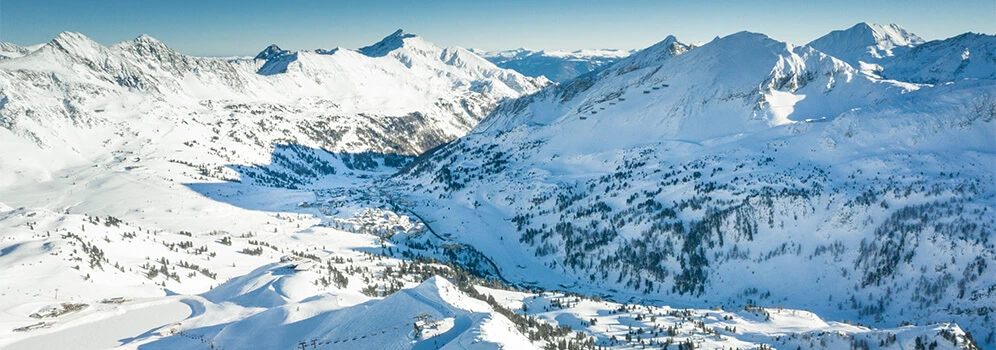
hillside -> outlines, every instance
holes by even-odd
[[[935,84],[966,79],[977,79],[992,80],[996,79],[996,36],[983,34],[967,33],[947,39],[932,41],[922,44],[884,64],[882,75],[887,78],[918,83]]]
[[[996,153],[992,141],[996,84],[991,80],[961,80],[932,86],[899,82],[861,73],[845,62],[809,47],[794,47],[759,34],[743,32],[692,49],[672,37],[614,64],[609,69],[500,105],[473,133],[419,158],[396,177],[399,192],[407,193],[412,209],[444,232],[492,257],[503,277],[529,285],[689,306],[761,304],[806,309],[828,317],[892,326],[905,321],[920,324],[953,319],[991,344],[994,335],[988,326],[995,282],[987,271],[996,258],[992,245]]]

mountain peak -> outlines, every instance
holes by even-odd
[[[150,43],[161,44],[163,43],[159,40],[147,34],[142,34],[140,35],[134,39],[135,42],[139,42]]]
[[[128,51],[143,56],[150,56],[160,60],[164,57],[173,57],[179,55],[179,54],[170,48],[163,42],[147,34],[142,34],[132,40],[123,42],[111,46],[112,49]]]
[[[872,32],[877,28],[881,28],[881,25],[865,22],[860,22],[843,31],[862,32]]]
[[[159,50],[164,51],[170,50],[166,44],[159,40],[149,35],[145,34],[141,34],[130,42],[131,45],[139,49],[144,48],[148,49],[147,51]]]
[[[925,41],[918,36],[910,32],[904,28],[896,24],[892,24],[882,25],[864,22],[860,22],[846,31],[854,31],[873,38],[876,44],[881,44],[890,43],[895,46],[904,46],[921,44]]]
[[[394,37],[403,39],[406,38],[416,37],[417,35],[410,33],[405,32],[403,29],[399,29],[397,30],[387,37],[384,39]]]
[[[62,45],[71,45],[81,43],[93,43],[92,39],[78,32],[64,31],[53,38],[50,42],[51,43]]]
[[[750,42],[754,43],[765,42],[779,42],[765,34],[747,31],[741,31],[726,36],[715,39],[713,41],[726,42],[730,42],[745,43]]]
[[[768,55],[772,54],[777,55],[784,53],[787,48],[791,45],[772,38],[764,34],[760,33],[746,31],[742,31],[722,37],[717,38],[706,44],[719,52],[740,52],[744,53],[751,52]]]
[[[51,48],[57,50],[73,55],[78,56],[94,57],[102,48],[102,46],[83,34],[76,32],[64,31],[59,34],[45,45]]]
[[[907,82],[933,84],[970,79],[992,80],[996,78],[996,71],[993,67],[993,62],[996,62],[996,35],[977,34],[968,32],[948,39],[931,41],[915,47],[904,54],[882,63],[882,76],[891,79]]]
[[[876,62],[885,57],[891,57],[899,53],[894,50],[903,51],[920,44],[925,43],[923,39],[896,24],[881,25],[872,23],[860,22],[847,29],[833,31],[811,42],[806,45],[843,60],[858,68],[860,61],[869,62]]]
[[[27,54],[33,51],[28,48],[17,45],[12,43],[6,42],[0,42],[0,60],[11,58],[19,57]]]
[[[289,51],[281,49],[277,44],[272,44],[257,54],[253,59],[259,59],[268,60],[272,58],[277,57],[289,53]]]
[[[687,51],[687,46],[682,43],[673,35],[668,35],[665,39],[641,51],[654,52],[659,55],[660,54],[665,53],[669,56],[676,56]]]
[[[408,33],[401,29],[398,30],[387,36],[380,41],[372,45],[358,49],[360,50],[358,51],[367,56],[374,57],[379,57],[386,56],[388,53],[404,46],[406,39],[417,38],[418,36],[412,33]]]

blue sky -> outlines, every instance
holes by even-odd
[[[399,28],[415,33],[441,46],[460,46],[492,50],[524,47],[536,49],[621,48],[644,48],[671,34],[684,42],[701,42],[742,30],[765,33],[776,39],[801,45],[832,30],[847,28],[858,22],[897,23],[928,40],[945,38],[969,31],[996,34],[996,0],[934,1],[913,0],[909,1],[793,1],[775,0],[751,2],[722,0],[704,1],[516,1],[346,1],[324,0],[244,1],[220,0],[199,1],[191,0],[93,0],[0,0],[0,40],[25,45],[47,42],[61,31],[78,31],[105,45],[131,39],[143,33],[156,37],[180,52],[206,56],[252,55],[272,43],[291,50],[336,47],[358,48],[375,42]]]

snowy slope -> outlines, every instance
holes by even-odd
[[[480,349],[526,349],[537,348],[505,317],[495,312],[487,303],[464,294],[444,278],[435,276],[412,288],[401,290],[383,298],[344,308],[335,297],[323,296],[302,301],[270,306],[266,310],[230,323],[215,325],[217,315],[235,307],[230,305],[208,306],[222,309],[183,321],[181,334],[194,334],[214,339],[213,345],[222,348],[244,349],[253,348],[293,348],[303,341],[310,346],[313,342],[322,348],[345,346],[374,349],[425,349],[470,347]],[[186,337],[175,336],[148,344],[153,348],[192,347],[199,342]],[[229,288],[252,281],[237,279],[217,288]],[[281,273],[281,280],[295,275]],[[271,271],[287,267],[269,267]],[[252,334],[265,334],[267,337],[257,337]]]
[[[842,322],[827,321],[809,311],[751,306],[739,309],[722,308],[695,309],[623,304],[559,293],[525,293],[476,287],[507,307],[520,310],[550,323],[582,330],[596,338],[598,344],[615,348],[658,348],[694,345],[695,348],[716,349],[728,348],[757,349],[764,344],[778,348],[848,349],[859,348],[894,349],[917,348],[918,343],[924,347],[949,348],[967,347],[965,332],[956,325],[948,323],[925,326],[907,326],[888,329],[874,329]]]
[[[348,49],[283,52],[275,49],[258,59],[219,59],[182,55],[148,35],[105,48],[79,33],[64,33],[26,56],[4,60],[0,66],[0,195],[4,292],[0,304],[5,305],[2,334],[5,344],[32,335],[57,333],[68,338],[88,332],[74,329],[143,307],[105,308],[100,301],[106,298],[160,298],[173,293],[196,294],[280,258],[283,253],[254,251],[263,242],[304,251],[317,245],[341,249],[375,246],[372,236],[351,246],[348,237],[314,237],[303,242],[285,239],[284,233],[304,231],[330,220],[316,210],[307,210],[307,216],[321,215],[321,220],[286,214],[316,195],[309,191],[272,189],[267,187],[299,188],[324,179],[328,183],[369,182],[360,178],[402,165],[409,156],[464,134],[500,100],[536,90],[543,83],[494,66],[459,49],[440,49],[416,37],[405,38],[389,55],[373,57]],[[82,302],[92,306],[49,321],[28,317],[32,313],[62,302]],[[133,334],[107,333],[103,342],[79,343],[106,346]],[[451,56],[404,56],[413,50],[451,52]],[[135,315],[147,326],[176,321],[143,316]],[[43,328],[22,334],[10,330],[43,322]],[[39,275],[48,276],[49,284],[36,282]],[[219,243],[224,238],[235,240],[235,246]],[[274,237],[246,239],[260,236],[262,230]],[[279,72],[268,69],[283,65]]]
[[[915,85],[860,73],[850,65],[810,47],[796,47],[745,31],[691,49],[671,37],[602,71],[501,105],[468,136],[419,158],[396,178],[414,208],[439,231],[451,233],[454,241],[470,244],[495,261],[502,277],[525,285],[558,288],[642,301],[697,306],[705,303],[780,305],[811,310],[823,316],[885,326],[954,320],[991,344],[996,337],[988,323],[995,282],[987,268],[996,262],[996,253],[989,244],[996,221],[994,123],[996,84],[991,80],[966,80],[938,86]]]
[[[545,77],[555,82],[562,83],[573,79],[586,73],[604,68],[630,55],[632,51],[612,49],[591,49],[571,51],[557,50],[548,51],[544,50],[537,51],[522,48],[513,50],[488,52],[482,51],[473,51],[500,67],[514,70],[524,75],[532,77]]]
[[[346,49],[275,53],[262,59],[233,59],[200,58],[179,54],[154,38],[144,36],[106,48],[80,34],[66,32],[27,56],[2,61],[0,74],[0,137],[6,145],[16,146],[21,152],[0,156],[0,164],[19,171],[0,175],[0,184],[8,185],[20,178],[45,179],[52,171],[126,153],[138,156],[130,159],[157,161],[177,160],[195,167],[218,168],[232,163],[267,164],[275,145],[303,146],[304,157],[320,157],[322,152],[414,155],[468,132],[499,100],[534,91],[544,83],[494,66],[460,48],[440,49],[414,35],[399,40],[390,35],[381,43],[397,41],[387,56],[369,55]],[[53,159],[43,164],[32,160],[40,156]],[[212,153],[206,159],[187,153]]]
[[[615,129],[631,136],[621,141],[632,145],[634,140],[652,141],[656,138],[680,138],[698,142],[713,138],[761,130],[774,126],[809,119],[819,119],[870,103],[887,95],[912,90],[916,86],[881,82],[863,76],[845,63],[807,47],[795,47],[755,33],[742,32],[725,37],[693,50],[671,37],[624,60],[593,77],[585,77],[526,98],[531,100],[542,99],[521,112],[521,100],[501,106],[478,126],[477,130],[495,131],[513,128],[521,124],[576,124],[583,128],[596,125],[599,132]],[[616,123],[612,117],[601,117],[600,113],[627,116]],[[595,120],[591,122],[582,121],[582,117]],[[637,124],[642,126],[638,131],[632,127]],[[631,132],[641,132],[637,138]]]
[[[227,208],[245,222],[268,216],[270,223],[225,223],[230,232],[197,230],[196,224],[210,220],[186,216],[146,218],[142,228],[128,221],[2,207],[0,222],[5,233],[0,261],[7,268],[0,273],[5,282],[0,297],[6,307],[0,315],[0,346],[13,349],[54,348],[98,349],[114,347],[152,349],[194,348],[237,349],[283,349],[301,346],[401,349],[446,348],[494,349],[499,348],[528,349],[568,340],[618,349],[638,348],[641,342],[693,343],[708,347],[755,347],[762,344],[793,346],[815,341],[833,350],[868,343],[892,348],[937,343],[944,349],[968,349],[967,335],[957,325],[945,324],[894,329],[874,329],[824,320],[804,310],[750,308],[721,311],[710,309],[696,310],[617,303],[559,293],[530,293],[472,285],[461,287],[435,275],[453,273],[446,265],[385,257],[379,236],[341,231],[315,224],[313,208],[287,212],[252,213]],[[81,309],[50,317],[35,318],[28,315],[68,303],[84,304]],[[155,225],[185,220],[194,232],[160,230]],[[421,249],[387,243],[394,249],[413,252]],[[258,255],[242,253],[257,247],[263,251]],[[41,322],[42,327],[12,332]],[[269,233],[269,227],[279,228],[280,233]],[[176,205],[191,205],[191,199]]]
[[[838,58],[865,73],[899,81],[924,84],[936,84],[966,79],[996,79],[996,36],[984,34],[967,33],[946,39],[924,42],[921,38],[897,25],[891,24],[886,26],[866,23],[860,23],[851,28],[832,32],[811,42],[807,45],[827,54]]]
[[[36,47],[22,47],[18,45],[12,43],[4,42],[0,42],[0,60],[19,57],[23,56],[38,48]]]
[[[931,41],[918,46],[884,64],[882,75],[886,78],[917,83],[937,84],[965,79],[982,79],[991,80],[996,79],[996,36],[984,34],[966,33],[961,35],[942,40]]]
[[[923,39],[896,24],[882,25],[861,22],[850,28],[843,30],[836,30],[811,42],[807,45],[844,61],[856,68],[864,70],[865,66],[872,70],[876,69],[872,65],[888,62],[892,57],[901,55],[907,52],[912,48],[923,43]]]

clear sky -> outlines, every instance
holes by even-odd
[[[400,27],[440,46],[458,46],[491,50],[523,47],[537,49],[615,48],[629,49],[649,46],[670,34],[685,42],[693,43],[744,30],[764,33],[776,39],[796,44],[804,44],[832,30],[848,28],[858,22],[897,23],[927,40],[942,39],[966,32],[996,33],[996,0],[917,0],[819,1],[797,0],[738,1],[724,0],[702,1],[653,1],[631,0],[601,1],[451,0],[433,1],[241,0],[0,0],[0,40],[25,45],[47,42],[61,31],[78,31],[103,44],[109,44],[132,39],[143,33],[156,37],[182,53],[206,56],[252,55],[272,43],[291,50],[337,47],[358,48],[375,42]]]

